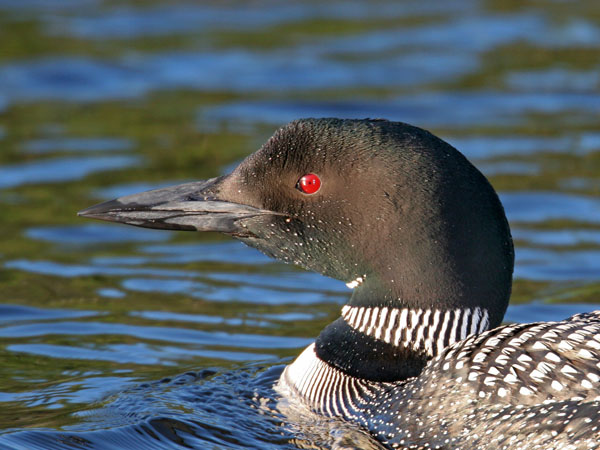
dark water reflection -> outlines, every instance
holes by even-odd
[[[489,178],[500,193],[513,229],[517,258],[513,296],[506,321],[554,320],[600,307],[600,6],[595,1],[513,3],[477,0],[441,2],[293,2],[148,2],[0,0],[0,257],[0,447],[24,449],[79,448],[325,448],[338,447],[376,448],[369,438],[343,424],[314,417],[295,417],[280,404],[272,386],[282,367],[336,317],[349,292],[343,283],[277,263],[249,248],[220,236],[165,232],[87,222],[74,216],[76,211],[96,202],[138,191],[221,174],[259,146],[281,124],[302,116],[385,117],[429,128],[464,152]]]

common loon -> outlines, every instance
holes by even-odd
[[[403,123],[377,120],[303,119],[286,125],[228,175],[118,198],[79,212],[83,216],[152,228],[225,232],[271,256],[347,282],[353,292],[340,317],[324,329],[315,341],[283,372],[279,383],[316,412],[357,423],[388,448],[502,449],[597,449],[600,433],[600,312],[576,315],[564,321],[500,326],[510,297],[514,259],[512,239],[502,205],[488,181],[458,150],[426,131]]]

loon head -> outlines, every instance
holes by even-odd
[[[485,177],[457,150],[425,130],[402,123],[379,120],[306,119],[294,121],[278,130],[259,150],[242,161],[229,175],[123,197],[80,211],[82,216],[152,228],[225,232],[270,256],[345,281],[354,290],[342,317],[322,331],[316,346],[318,356],[351,375],[380,380],[400,379],[417,374],[432,351],[393,342],[402,314],[406,314],[404,326],[409,328],[428,314],[430,330],[436,313],[439,327],[446,317],[446,335],[454,328],[471,327],[457,311],[477,311],[488,327],[500,325],[510,296],[514,256],[510,231],[500,201]]]

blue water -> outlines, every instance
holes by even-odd
[[[144,2],[0,0],[0,307],[0,447],[12,449],[151,448],[378,448],[362,431],[334,420],[296,416],[283,408],[272,386],[282,369],[336,316],[350,293],[343,283],[273,261],[236,241],[214,234],[177,233],[90,222],[76,217],[76,212],[94,203],[148,189],[227,173],[285,122],[301,117],[380,117],[408,122],[430,130],[461,150],[492,181],[506,209],[516,246],[515,284],[506,322],[555,320],[600,307],[600,6],[592,0],[582,0],[576,8],[565,2],[509,4],[479,0],[439,2],[407,1],[293,2]]]

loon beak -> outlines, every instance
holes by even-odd
[[[208,180],[188,183],[126,196],[95,205],[78,212],[78,216],[114,222],[118,222],[141,227],[171,230],[200,231],[217,231],[241,237],[253,235],[245,227],[242,219],[265,215],[277,215],[277,213],[219,199],[217,194],[212,193],[212,187],[217,186],[221,178],[214,178]]]

